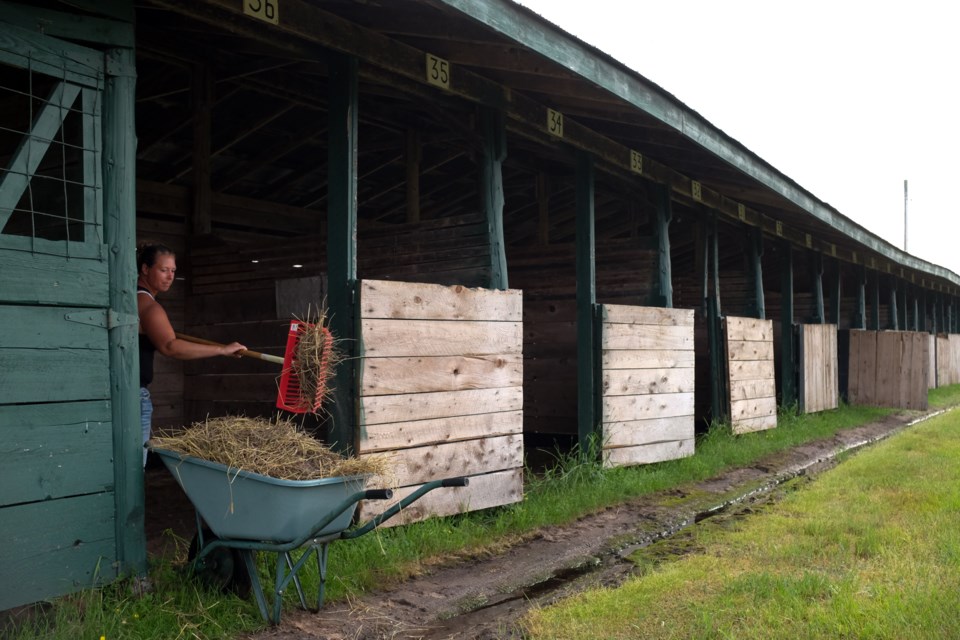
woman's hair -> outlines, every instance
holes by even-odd
[[[161,244],[142,244],[137,246],[137,272],[140,273],[143,266],[154,267],[158,255],[175,255],[171,249]]]

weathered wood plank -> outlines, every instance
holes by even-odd
[[[502,321],[521,322],[523,306],[522,292],[518,290],[501,291],[497,290],[378,280],[363,280],[360,285],[360,317],[388,319]]]
[[[694,439],[691,439],[634,446],[603,449],[603,466],[609,468],[623,466],[646,464],[688,457],[694,455]]]
[[[736,422],[732,423],[732,432],[735,434],[741,434],[774,428],[777,426],[777,416],[774,414],[772,415],[740,420]]]
[[[71,268],[66,269],[63,257],[13,251],[0,251],[0,287],[5,303],[68,305],[87,307],[109,307],[107,261],[78,259],[71,261]]]
[[[469,486],[463,487],[437,489],[425,495],[382,526],[394,526],[419,521],[431,516],[446,516],[515,503],[523,500],[523,469],[517,468],[487,474],[471,476]],[[377,514],[381,513],[418,489],[421,485],[395,489],[393,498],[388,501],[369,501],[361,502],[359,508],[359,520],[365,521]]]
[[[763,342],[759,341],[729,341],[727,347],[728,357],[730,361],[756,361],[760,360],[769,361],[773,361],[774,355],[774,346],[772,341]]]
[[[500,412],[415,421],[404,423],[392,423],[367,425],[362,429],[358,446],[358,454],[367,453],[480,438],[523,433],[523,413],[519,411]]]
[[[360,424],[367,425],[422,420],[505,411],[515,411],[523,408],[523,387],[517,387],[492,389],[455,391],[363,397],[360,401]]]
[[[729,363],[729,376],[731,384],[736,381],[752,380],[775,379],[775,369],[773,360],[761,361],[734,361]]]
[[[520,354],[499,355],[377,358],[366,358],[362,359],[360,393],[364,396],[510,387],[518,387],[523,385],[523,360]]]
[[[55,597],[116,579],[114,563],[116,552],[114,512],[115,506],[113,492],[58,499],[6,507],[0,510],[0,538],[5,542],[0,548],[0,565],[5,570],[0,583],[0,610]]]
[[[735,380],[730,382],[730,395],[731,401],[754,399],[775,396],[775,380],[771,378],[748,380]]]
[[[744,400],[731,401],[731,418],[734,423],[738,423],[748,419],[767,416],[776,414],[777,406],[775,397],[769,397]]]
[[[102,400],[91,402],[71,402],[34,405],[29,404],[0,406],[0,477],[0,506],[60,498],[65,496],[106,491],[113,486],[113,438],[110,402]]]
[[[602,308],[602,318],[604,323],[616,323],[640,325],[669,326],[694,326],[694,309],[677,309],[610,304],[604,304]]]
[[[837,337],[836,325],[828,324],[805,324],[800,326],[800,365],[801,369],[799,394],[800,410],[805,413],[810,413],[837,408],[839,404],[838,374]]]
[[[680,416],[676,417],[606,423],[603,424],[603,439],[604,447],[615,447],[634,446],[682,440],[693,439],[695,434],[695,420],[693,416]]]
[[[435,479],[464,475],[468,476],[521,467],[523,463],[523,437],[519,434],[489,437],[464,441],[450,442],[396,450],[384,455],[389,455],[390,475],[383,479],[392,486],[403,487],[426,482]]]
[[[602,405],[602,412],[603,422],[623,422],[655,418],[662,418],[694,415],[694,393],[665,393],[655,395],[611,396],[603,398]]]
[[[56,402],[103,399],[109,398],[109,360],[105,342],[102,350],[72,349],[0,349],[0,404]],[[68,370],[71,375],[63,375]]]
[[[903,374],[902,343],[900,332],[892,331],[883,331],[878,333],[877,340],[877,354],[876,363],[877,377],[875,402],[881,406],[900,406],[900,379]]]
[[[694,393],[694,377],[695,369],[690,368],[653,369],[621,370],[617,369],[605,370],[602,377],[602,393],[606,396],[639,395],[669,393]]]
[[[361,354],[368,357],[492,355],[514,353],[522,353],[523,343],[523,325],[519,322],[500,322],[421,320],[400,320],[366,319],[361,321]]]
[[[636,325],[622,324],[604,324],[601,345],[602,349],[640,349],[663,350],[694,350],[694,336],[692,327],[682,326],[667,326],[657,327],[649,326],[649,331],[638,332]]]
[[[927,364],[928,370],[928,377],[927,382],[929,390],[937,387],[936,352],[936,338],[933,334],[928,334],[925,339],[928,341],[928,360]]]
[[[729,342],[740,341],[762,341],[760,342],[772,341],[773,335],[772,320],[762,320],[750,318],[736,317],[728,317],[724,319],[727,332],[727,338]]]
[[[614,350],[606,349],[602,351],[601,363],[604,370],[623,369],[653,369],[688,368],[695,366],[695,353],[694,349],[680,350]]]
[[[52,307],[0,305],[0,348],[16,348],[57,349],[63,348],[86,349],[106,349],[108,345],[106,322],[106,313],[105,309],[77,308],[68,309]],[[86,319],[92,324],[101,321],[105,324],[101,326],[85,323]],[[68,317],[80,320],[76,322],[67,319]]]

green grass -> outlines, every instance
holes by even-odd
[[[718,425],[698,439],[694,457],[645,466],[605,470],[575,454],[557,455],[556,465],[544,474],[527,474],[524,501],[514,505],[377,531],[355,540],[333,543],[330,548],[327,601],[358,595],[422,572],[427,566],[453,558],[490,552],[533,534],[540,527],[569,522],[588,513],[652,492],[706,479],[730,468],[748,465],[768,455],[811,440],[832,436],[843,429],[874,421],[891,412],[885,409],[844,406],[837,410],[799,417],[788,411],[780,415],[778,429],[739,436],[730,435],[729,429]],[[255,603],[203,590],[186,581],[169,561],[149,567],[154,591],[144,596],[134,596],[125,582],[56,600],[37,626],[7,636],[15,640],[30,638],[64,639],[105,637],[109,640],[121,638],[229,638],[262,624]],[[309,594],[315,593],[317,578],[314,563],[313,570],[301,573]],[[263,558],[265,584],[273,582]]]
[[[960,638],[960,454],[960,413],[954,412],[933,419],[858,454],[761,514],[738,524],[737,529],[706,528],[696,534],[696,552],[664,565],[618,588],[595,591],[532,614],[526,622],[532,640],[555,638],[891,638]]]
[[[928,395],[929,405],[930,409],[941,409],[960,404],[960,385],[952,385],[929,390]]]

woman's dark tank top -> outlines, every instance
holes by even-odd
[[[140,370],[139,374],[141,387],[146,387],[152,382],[153,376],[153,368],[154,354],[156,350],[152,342],[146,334],[141,333],[138,335],[139,341],[139,348]],[[137,295],[147,294],[154,298],[146,288],[137,286]]]

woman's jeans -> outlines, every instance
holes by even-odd
[[[151,426],[153,407],[149,390],[144,387],[140,387],[140,408],[141,418],[142,438],[144,446],[143,451],[143,465],[145,468],[147,457],[147,449],[145,448],[146,442],[151,438]]]

